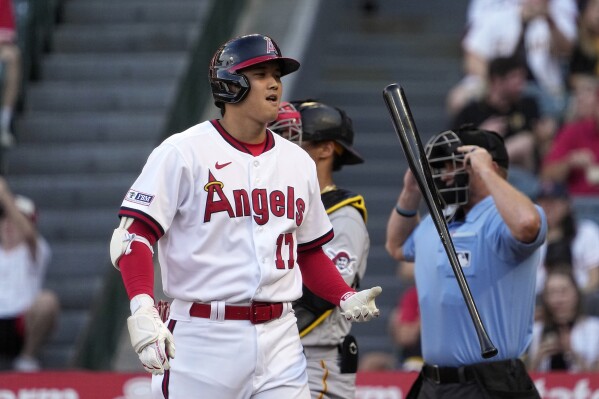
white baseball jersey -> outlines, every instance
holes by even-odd
[[[298,249],[316,247],[328,242],[333,236],[332,227],[321,201],[315,166],[308,154],[296,145],[268,131],[264,153],[254,157],[245,146],[227,133],[217,120],[204,122],[168,138],[151,153],[141,173],[125,197],[119,215],[137,218],[147,222],[161,238],[158,242],[158,254],[164,292],[168,297],[191,302],[225,301],[229,303],[246,303],[250,300],[277,302],[294,301],[302,295],[302,278],[296,262]]]

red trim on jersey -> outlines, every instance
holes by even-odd
[[[130,245],[132,250],[130,254],[122,256],[118,262],[124,284],[129,298],[130,299],[139,294],[147,294],[153,297],[154,275],[154,269],[151,250],[143,243],[135,241]],[[143,221],[136,219],[128,229],[129,233],[136,234],[146,238],[152,246],[157,240],[151,227]]]
[[[164,230],[160,224],[152,217],[137,209],[125,207],[121,207],[118,216],[121,217],[130,217],[136,220],[140,220],[149,226],[152,230],[155,236],[156,240],[164,235]]]
[[[344,280],[333,262],[324,252],[321,247],[298,253],[298,264],[302,273],[303,283],[316,295],[338,306],[343,295],[349,292],[355,292]]]
[[[226,141],[232,146],[239,151],[247,153],[256,156],[261,154],[270,150],[274,147],[274,140],[273,133],[269,130],[265,128],[266,133],[266,137],[263,148],[258,152],[252,149],[248,148],[248,144],[249,143],[244,143],[238,140],[229,133],[226,130],[220,123],[220,121],[216,119],[210,121],[214,128],[221,134],[222,138]],[[262,146],[262,143],[258,144]],[[251,143],[250,146],[254,146]]]
[[[169,399],[169,391],[170,373],[170,369],[164,371],[164,375],[163,380],[161,386],[161,388],[164,399]]]
[[[311,250],[322,246],[333,239],[334,235],[333,229],[332,229],[324,235],[312,241],[298,245],[298,253]]]

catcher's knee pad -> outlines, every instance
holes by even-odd
[[[149,241],[144,237],[135,234],[129,233],[127,229],[130,227],[134,220],[134,219],[127,217],[122,217],[119,226],[114,230],[110,244],[110,254],[112,263],[115,268],[119,270],[118,262],[123,255],[127,255],[132,252],[131,245],[134,241],[141,242],[147,246],[153,254],[153,249]]]

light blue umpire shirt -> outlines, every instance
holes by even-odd
[[[422,330],[421,334],[423,358],[427,364],[456,367],[476,363],[517,358],[524,354],[531,341],[535,301],[535,286],[537,266],[540,261],[540,247],[546,238],[547,222],[543,210],[536,205],[542,221],[540,232],[533,243],[524,243],[515,239],[502,219],[492,197],[488,196],[472,208],[463,221],[450,222],[448,227],[465,276],[481,318],[492,342],[498,350],[498,355],[489,359],[483,359],[476,331],[442,243],[430,215],[425,217],[404,243],[403,250],[406,260],[415,261],[415,277],[419,300]]]

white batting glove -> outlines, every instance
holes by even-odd
[[[371,319],[379,316],[379,310],[376,306],[375,299],[382,291],[382,287],[376,286],[375,287],[357,292],[346,298],[341,300],[339,307],[343,310],[342,315],[348,320],[355,322],[362,322],[371,320]]]
[[[169,358],[174,358],[175,354],[175,348],[173,336],[162,321],[151,297],[145,294],[141,294],[134,297],[131,301],[131,306],[134,314],[127,319],[127,323],[132,345],[138,355],[145,370],[155,375],[160,375],[170,368]]]

